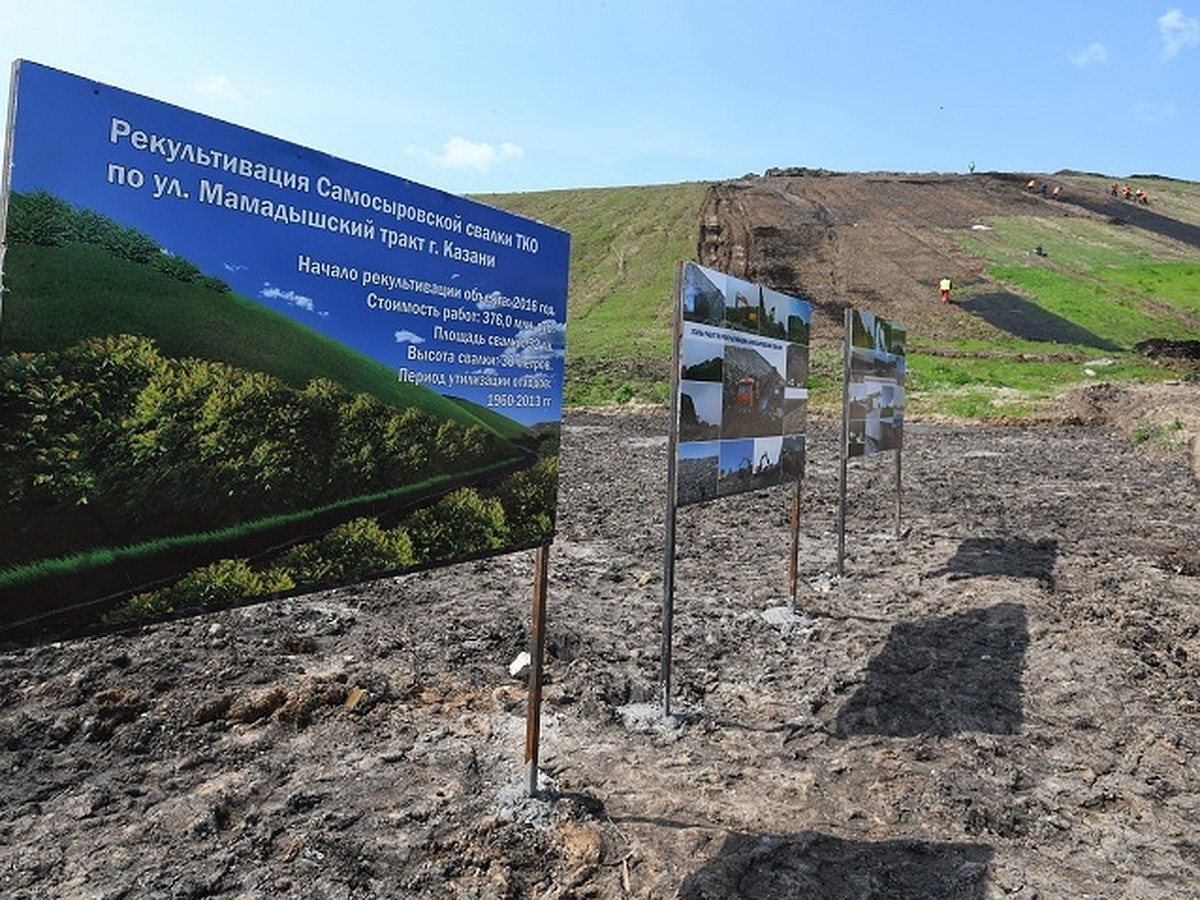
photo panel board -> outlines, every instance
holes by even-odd
[[[683,505],[774,485],[802,478],[807,410],[811,303],[692,263],[685,263],[680,281],[681,328],[679,358],[677,505]]]
[[[847,436],[849,457],[862,456],[902,448],[903,436],[906,331],[902,326],[860,310],[852,310],[849,348],[847,398]]]
[[[549,226],[248,129],[28,61],[14,64],[3,187],[4,263],[0,336],[0,625],[53,612],[57,605],[126,598],[124,609],[182,609],[220,592],[222,602],[241,602],[544,544],[554,536],[570,235]]]

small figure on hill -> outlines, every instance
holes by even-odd
[[[1053,199],[1058,199],[1061,191],[1061,186],[1056,185],[1051,192]]]
[[[1135,201],[1142,204],[1148,204],[1148,194],[1143,189],[1139,188],[1135,193]]]
[[[1047,184],[1043,183],[1040,188],[1040,192],[1043,197],[1047,196],[1048,187]]]
[[[968,170],[969,168],[969,173],[973,174],[975,171],[976,165],[973,159],[972,161],[969,162]]]
[[[1113,181],[1110,186],[1110,190],[1111,196],[1115,197],[1119,197],[1119,187],[1118,183]]]
[[[1044,257],[1047,255],[1043,248],[1040,244],[1035,247],[1035,255],[1040,257]]]
[[[1127,200],[1131,199],[1133,193],[1131,188],[1127,185],[1123,186],[1122,194],[1123,198]]]
[[[952,286],[951,278],[943,277],[939,283],[939,288],[940,298],[942,303],[948,303]]]
[[[1032,191],[1036,190],[1037,186],[1036,179],[1030,179],[1027,185],[1027,190]]]

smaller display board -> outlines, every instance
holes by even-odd
[[[905,385],[905,357],[906,328],[858,309],[847,312],[849,339],[846,365],[847,375],[847,451],[849,456],[864,456],[887,450],[898,450],[902,447]]]
[[[679,268],[675,342],[674,409],[668,459],[669,498],[665,518],[661,683],[662,715],[670,716],[670,697],[676,513],[677,507],[789,482],[797,486],[793,502],[791,571],[792,607],[795,603],[799,492],[805,464],[811,305],[804,300],[688,262]]]
[[[844,574],[848,461],[849,457],[863,457],[886,451],[894,451],[895,469],[895,533],[899,536],[902,510],[901,472],[901,450],[903,439],[906,328],[861,310],[847,309],[845,315],[842,430],[840,461],[838,520],[838,575]]]
[[[685,263],[680,278],[680,330],[678,358],[678,438],[677,505],[685,505],[801,479],[805,460],[805,429],[808,399],[809,343],[812,309],[808,302],[692,263]]]

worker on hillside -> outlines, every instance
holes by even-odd
[[[1037,186],[1036,179],[1030,179],[1027,185],[1027,190],[1032,191],[1036,190]]]
[[[1118,183],[1113,181],[1110,186],[1110,190],[1111,196],[1115,197],[1119,197],[1119,187]]]
[[[939,290],[941,302],[948,303],[952,284],[951,279],[947,277],[943,277],[939,283]]]
[[[1058,200],[1061,190],[1060,186],[1056,185],[1051,192],[1053,199]]]
[[[1125,200],[1130,200],[1132,196],[1132,189],[1128,185],[1124,185],[1122,193]]]

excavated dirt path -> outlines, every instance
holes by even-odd
[[[524,688],[508,667],[527,644],[532,554],[521,554],[119,633],[0,647],[0,897],[31,897],[462,897],[1176,898],[1195,894],[1200,867],[1200,491],[1185,452],[1105,426],[994,428],[910,424],[903,460],[903,534],[894,535],[891,456],[850,465],[846,572],[836,575],[836,447],[831,423],[811,423],[810,465],[803,493],[798,614],[788,611],[789,490],[781,488],[680,510],[671,719],[657,714],[667,416],[651,411],[567,416],[558,538],[551,552],[546,700],[541,745],[545,793],[534,801],[523,797]]]

